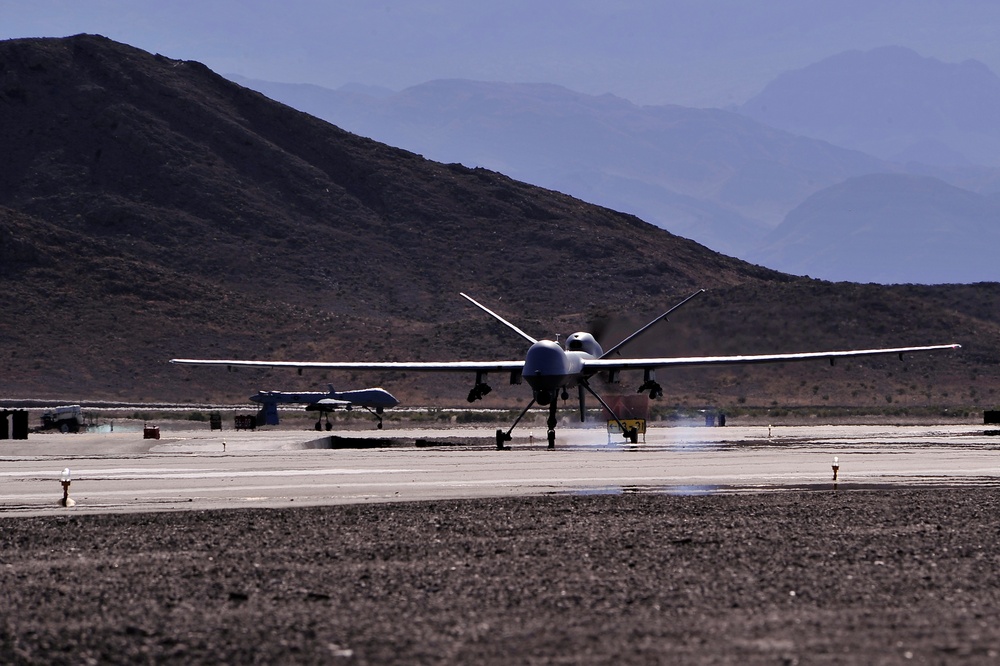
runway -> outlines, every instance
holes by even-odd
[[[32,434],[27,441],[0,441],[0,516],[9,516],[316,505],[551,494],[650,493],[687,494],[797,490],[821,490],[924,485],[996,485],[1000,479],[1000,436],[982,426],[949,424],[897,426],[806,426],[654,427],[638,445],[627,445],[601,428],[559,427],[556,451],[545,450],[544,433],[516,436],[509,451],[495,451],[492,428],[460,428],[349,432],[358,439],[398,438],[403,444],[382,448],[330,449],[323,433],[277,430],[210,432],[205,425],[198,429],[165,431],[160,440],[143,440],[141,432],[62,434]],[[56,505],[63,494],[59,479],[63,467],[72,472],[71,497],[78,503],[71,510]],[[404,444],[420,439],[448,445],[417,446]],[[835,484],[832,469],[835,456],[839,467]]]

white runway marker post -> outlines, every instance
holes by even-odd
[[[71,483],[71,472],[69,468],[64,468],[61,475],[61,483],[63,490],[63,496],[59,502],[60,506],[67,507],[75,506],[76,501],[69,497],[69,490]]]

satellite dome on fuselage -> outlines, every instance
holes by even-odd
[[[600,358],[603,354],[602,348],[591,333],[584,332],[578,332],[569,336],[566,341],[565,346],[566,351],[578,351],[586,353],[596,358]]]

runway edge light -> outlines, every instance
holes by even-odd
[[[69,468],[64,468],[61,475],[61,483],[63,490],[63,497],[59,500],[59,505],[65,507],[70,507],[75,506],[76,501],[69,497],[69,490],[71,483],[71,472]]]

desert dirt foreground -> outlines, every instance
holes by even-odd
[[[22,517],[0,521],[0,663],[322,663],[326,664],[443,663],[992,663],[1000,659],[1000,522],[995,488],[892,488],[877,490],[825,490],[683,496],[654,494],[563,495],[287,508]]]

